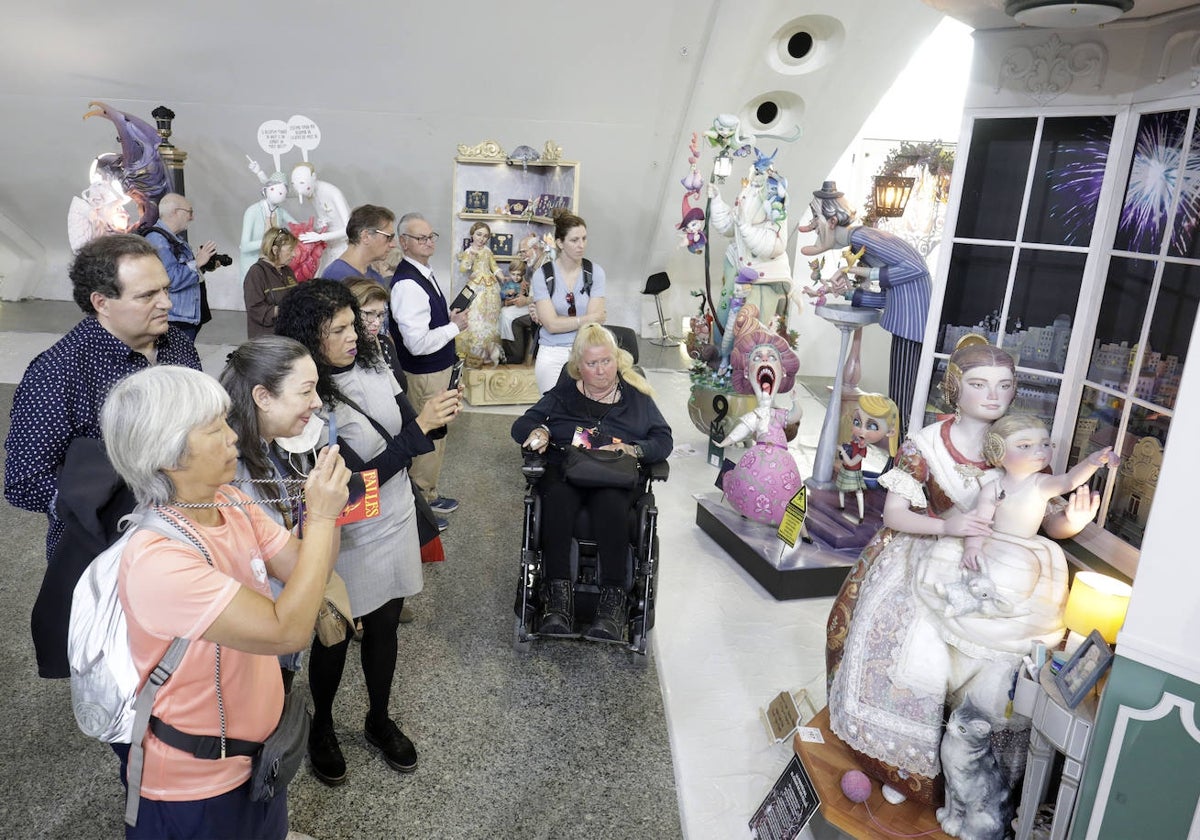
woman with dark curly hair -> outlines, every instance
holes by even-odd
[[[428,434],[452,421],[461,409],[457,391],[447,391],[432,399],[416,414],[380,355],[378,343],[367,332],[355,296],[340,282],[316,279],[296,287],[282,302],[275,332],[304,344],[317,364],[316,388],[328,416],[336,422],[338,444],[348,466],[355,471],[378,470],[381,515],[343,526],[337,570],[346,582],[353,614],[362,627],[361,660],[370,704],[364,728],[367,741],[381,750],[390,767],[404,773],[417,769],[416,749],[388,714],[388,707],[397,657],[397,629],[404,598],[419,593],[423,585],[414,501],[407,471],[413,457],[434,449]],[[315,709],[308,751],[314,774],[328,785],[339,785],[346,779],[346,766],[333,728],[332,706],[344,667],[350,635],[340,643],[329,647],[315,639],[309,659],[309,681]]]

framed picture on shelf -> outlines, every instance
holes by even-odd
[[[1113,661],[1114,654],[1097,630],[1093,630],[1076,651],[1069,661],[1055,675],[1056,684],[1070,708],[1075,708],[1094,686]]]
[[[480,213],[484,214],[489,213],[489,195],[488,191],[468,190],[465,195],[465,201],[464,212],[471,213]]]
[[[511,198],[507,200],[507,213],[510,215],[523,215],[529,210],[529,201],[525,199],[517,199]]]
[[[548,217],[557,209],[569,209],[570,205],[570,196],[559,196],[547,193],[538,196],[534,204],[533,213],[535,216]]]
[[[508,233],[496,233],[491,236],[489,244],[494,256],[499,257],[510,257],[513,253],[513,235]]]

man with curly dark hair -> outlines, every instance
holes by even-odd
[[[200,370],[200,359],[194,346],[185,334],[167,324],[170,310],[169,279],[153,245],[138,235],[117,234],[95,238],[82,247],[70,269],[74,300],[86,316],[70,332],[31,362],[14,394],[10,428],[6,442],[4,497],[16,507],[48,514],[47,560],[53,552],[65,527],[54,511],[59,477],[70,443],[77,438],[100,439],[99,410],[110,389],[128,374],[155,364],[177,364]]]

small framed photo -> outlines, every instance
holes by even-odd
[[[465,212],[470,213],[488,213],[490,208],[488,191],[482,191],[472,190],[466,192],[465,199]]]
[[[504,256],[512,256],[513,242],[513,235],[508,233],[496,233],[491,236],[489,246],[495,256],[499,257]]]
[[[511,198],[507,200],[507,214],[519,216],[523,215],[529,210],[529,201],[525,199],[517,199]]]
[[[1113,661],[1114,654],[1097,630],[1093,630],[1076,651],[1069,661],[1055,674],[1056,684],[1069,708],[1075,708],[1094,686]]]

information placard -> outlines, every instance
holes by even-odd
[[[798,756],[793,755],[782,774],[748,823],[752,837],[762,840],[794,840],[817,811],[821,803],[811,779]]]

